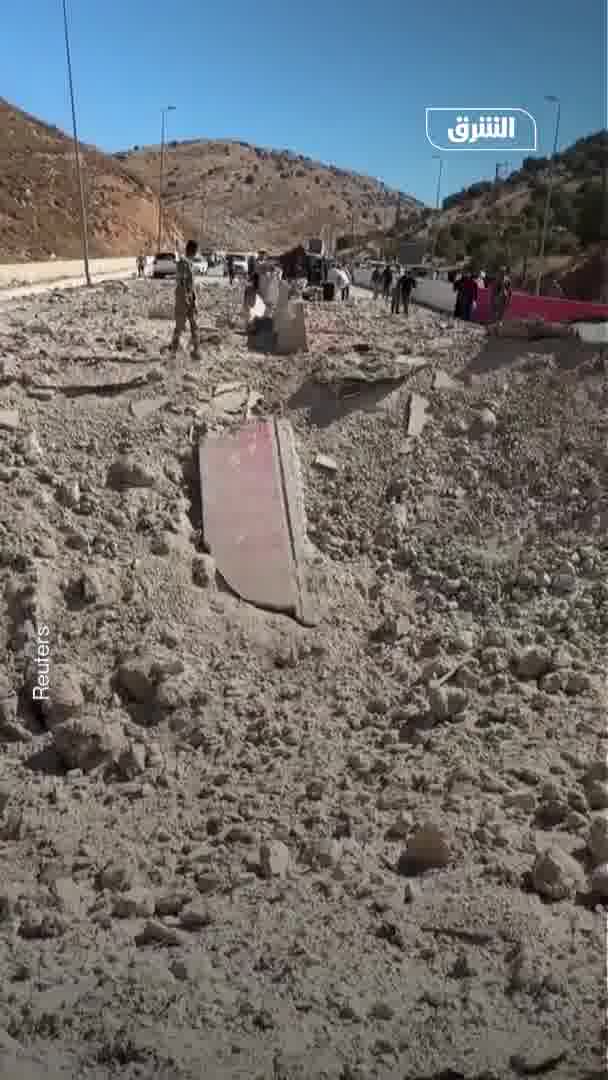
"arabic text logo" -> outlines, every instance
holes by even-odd
[[[537,147],[537,130],[535,118],[526,110],[521,108],[484,108],[427,107],[426,112],[426,133],[428,141],[437,149],[444,150],[536,151]]]

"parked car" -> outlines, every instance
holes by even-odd
[[[235,276],[248,276],[248,256],[243,254],[232,254],[233,268]],[[228,276],[228,272],[227,259],[224,268],[224,276]]]
[[[156,279],[171,276],[175,276],[177,271],[177,261],[175,253],[159,253],[154,256],[152,267],[152,277]]]
[[[203,276],[207,274],[209,269],[209,262],[203,255],[196,255],[192,260],[192,268],[193,274]]]

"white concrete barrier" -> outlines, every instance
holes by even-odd
[[[413,302],[444,312],[453,313],[456,297],[452,283],[442,280],[435,280],[424,277],[417,277],[415,289],[412,291],[411,298]],[[356,269],[354,285],[371,289],[372,269]]]
[[[411,297],[414,302],[434,309],[452,314],[454,310],[456,295],[452,283],[445,281],[426,278],[418,278],[416,286]]]
[[[0,288],[4,287],[34,284],[84,276],[84,267],[82,259],[76,260],[61,260],[57,259],[43,262],[31,262],[0,265]],[[123,272],[136,271],[136,257],[132,256],[117,258],[102,258],[89,260],[90,274],[95,277],[105,274],[117,274]]]

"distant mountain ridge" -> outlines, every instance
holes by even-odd
[[[400,201],[402,213],[422,208],[423,204],[412,196],[389,189],[383,182],[333,165],[326,165],[290,150],[274,150],[252,145],[244,141],[195,139],[169,142],[166,149],[164,190],[167,204],[187,222],[191,232],[210,246],[282,249],[320,233],[323,227],[335,236],[364,233],[373,227],[386,228],[395,222]],[[160,146],[135,148],[115,155],[118,161],[158,191],[160,164]]]

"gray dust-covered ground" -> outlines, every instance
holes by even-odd
[[[604,1059],[605,906],[608,898],[608,785],[605,680],[608,627],[608,388],[593,351],[566,341],[492,341],[483,330],[415,308],[407,322],[361,298],[351,305],[307,305],[310,353],[281,358],[247,350],[237,292],[213,283],[200,288],[203,363],[162,356],[170,326],[171,287],[135,280],[4,303],[0,310],[0,1069],[1,1077],[172,1080],[504,1080],[543,1073],[553,1080],[599,1078]],[[316,628],[249,607],[226,589],[202,540],[194,449],[200,434],[234,425],[212,396],[219,383],[238,380],[262,396],[257,415],[282,415],[292,422],[301,466],[309,545],[307,572],[320,597]],[[418,437],[407,436],[411,392],[427,399],[427,422]],[[34,701],[42,654],[49,659],[49,701]],[[371,372],[372,385],[352,388],[353,367]],[[377,385],[381,365],[409,376]]]

